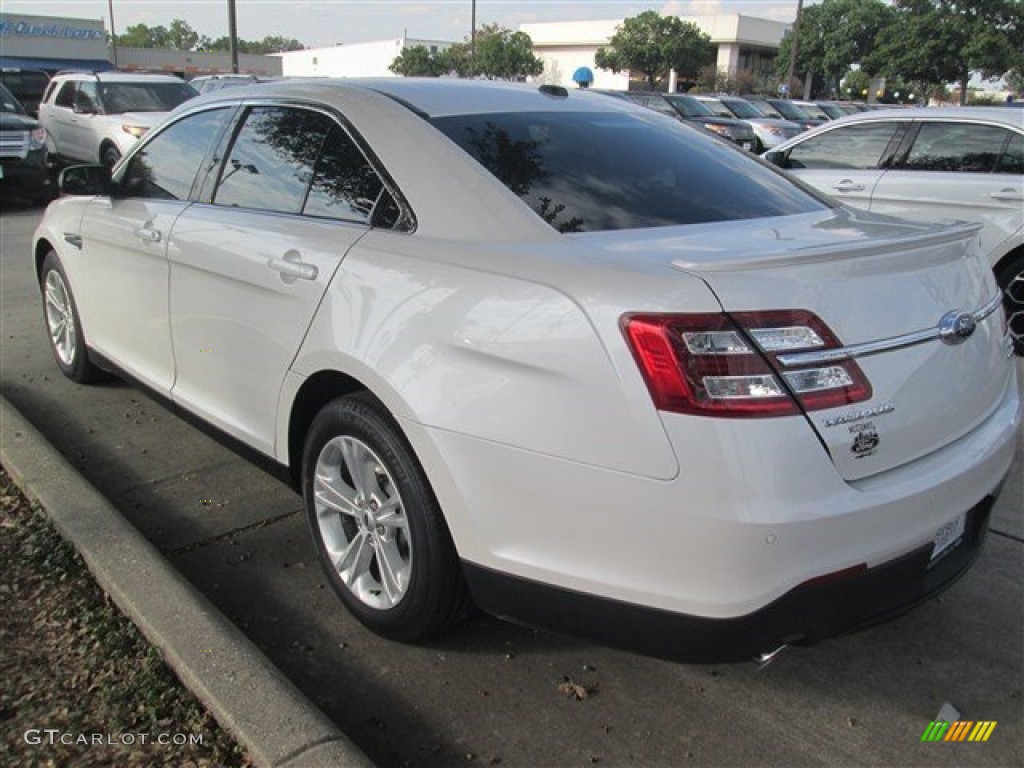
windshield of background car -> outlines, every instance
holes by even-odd
[[[824,120],[829,119],[829,115],[819,106],[814,104],[803,104],[799,105],[803,112],[813,119]]]
[[[715,113],[703,103],[691,97],[672,95],[664,97],[668,100],[686,117],[716,117]]]
[[[753,105],[743,100],[736,99],[722,100],[722,103],[737,117],[743,119],[757,119],[765,116]]]
[[[701,103],[708,107],[712,112],[716,116],[728,118],[733,118],[737,116],[719,100],[715,99],[702,99]]]
[[[528,112],[435,117],[430,122],[472,156],[560,233],[642,228],[783,216],[826,209],[826,204],[739,150],[661,117],[607,112]]]
[[[118,114],[130,112],[158,112],[169,111],[191,98],[197,95],[197,91],[186,83],[164,82],[148,82],[114,83],[108,82],[100,84],[101,97],[104,109],[108,114]]]
[[[808,115],[800,106],[781,100],[774,102],[775,108],[779,111],[784,118],[791,120],[803,120],[808,119]]]
[[[24,110],[20,104],[6,87],[0,84],[0,108],[4,113],[25,114]]]
[[[762,114],[760,116],[777,119],[784,119],[782,114],[769,103],[765,101],[753,101],[749,102]]]

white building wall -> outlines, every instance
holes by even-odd
[[[408,38],[396,38],[387,40],[349,44],[341,44],[331,47],[281,53],[282,73],[284,77],[390,77],[397,76],[388,69],[405,47],[423,46],[432,49],[443,50],[451,45],[451,41],[444,41]]]
[[[545,72],[537,79],[547,83],[573,87],[572,74],[578,66],[591,67],[595,75],[594,87],[623,90],[629,86],[627,73],[614,74],[596,67],[594,57],[598,48],[606,46],[624,19],[522,24],[519,30],[529,35],[533,43],[535,54],[545,61]],[[742,51],[748,53],[751,61],[759,62],[762,54],[770,54],[777,51],[785,33],[791,28],[792,24],[734,14],[723,14],[715,16],[680,17],[685,21],[693,23],[710,37],[712,43],[718,47],[717,67],[732,72],[738,70]]]

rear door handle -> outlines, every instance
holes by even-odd
[[[997,192],[993,192],[989,196],[994,199],[1002,201],[1020,201],[1024,200],[1024,195],[1019,191],[1012,188],[1007,188]]]
[[[162,234],[159,230],[153,229],[147,226],[144,226],[134,230],[134,234],[142,240],[146,242],[151,242],[156,243],[160,242],[162,238]]]
[[[846,192],[863,191],[865,187],[863,184],[856,183],[851,180],[846,179],[839,182],[832,187],[839,192]]]
[[[318,277],[318,269],[316,265],[304,262],[299,252],[295,250],[290,250],[285,253],[283,258],[273,258],[268,261],[268,266],[281,274],[283,280],[287,283],[291,283],[298,279],[313,281]]]

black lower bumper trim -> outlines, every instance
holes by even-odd
[[[958,545],[932,563],[930,544],[892,561],[832,581],[801,585],[759,610],[740,617],[721,619],[680,614],[582,593],[504,574],[465,561],[463,565],[473,599],[482,609],[503,618],[648,655],[689,663],[711,663],[748,660],[786,644],[811,644],[832,636],[858,631],[902,614],[946,589],[967,571],[980,553],[995,496],[988,496],[968,512],[964,536]]]

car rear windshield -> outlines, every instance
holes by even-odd
[[[651,115],[599,112],[531,112],[434,117],[431,122],[485,167],[560,233],[642,228],[772,217],[822,210],[828,205],[741,151],[711,137],[704,137],[692,128]]]
[[[108,83],[100,84],[100,93],[104,111],[109,114],[118,114],[130,112],[140,112],[169,111],[189,99],[197,95],[197,91],[186,83],[158,82]]]

